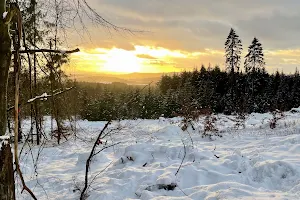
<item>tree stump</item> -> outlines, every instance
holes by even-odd
[[[11,147],[9,143],[5,143],[5,141],[1,146],[1,140],[0,143],[0,199],[3,200],[15,200],[15,190],[14,179],[13,160],[13,155],[11,151]]]

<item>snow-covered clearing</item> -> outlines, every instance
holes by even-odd
[[[245,123],[245,129],[234,130],[234,116],[217,115],[216,125],[223,138],[216,137],[211,140],[201,137],[203,126],[203,119],[196,123],[196,131],[189,128],[184,133],[180,127],[180,119],[138,120],[115,122],[111,125],[110,129],[120,126],[121,130],[113,131],[106,139],[108,145],[119,142],[120,144],[105,150],[97,155],[92,164],[90,178],[89,199],[94,200],[151,199],[212,199],[300,199],[300,113],[286,112],[284,119],[278,121],[279,126],[274,129],[269,129],[270,114],[253,114],[247,117]],[[24,150],[21,157],[22,168],[28,185],[39,199],[79,199],[80,192],[76,190],[76,185],[82,187],[84,177],[85,163],[97,135],[106,122],[95,122],[79,121],[80,128],[78,135],[79,139],[71,138],[66,142],[58,146],[49,141],[40,152],[37,168],[38,175],[36,180],[28,145]],[[173,184],[177,185],[174,190],[159,189],[158,184]],[[184,156],[184,144],[186,148],[186,155],[181,168],[176,176],[175,175]],[[30,199],[26,194],[18,195],[18,199]],[[40,148],[34,146],[32,154],[37,155]],[[105,145],[103,140],[98,149]],[[49,120],[44,123],[49,127]]]

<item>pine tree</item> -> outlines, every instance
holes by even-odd
[[[255,37],[252,42],[252,43],[248,48],[248,54],[245,56],[245,60],[244,65],[246,73],[250,72],[251,71],[258,71],[264,69],[265,61],[264,63],[264,58],[263,49],[261,44],[257,38]]]
[[[241,60],[241,56],[242,46],[241,41],[238,36],[234,30],[235,29],[231,29],[229,34],[225,43],[225,47],[226,67],[229,72],[229,86],[230,86],[225,98],[225,109],[228,114],[234,111],[236,111],[235,106],[239,97],[237,95],[237,89],[236,76],[239,71],[239,68]]]
[[[261,44],[257,38],[255,37],[252,42],[252,43],[248,48],[248,52],[245,58],[244,66],[246,74],[246,96],[248,107],[248,112],[258,111],[260,110],[258,105],[260,102],[260,98],[258,98],[260,89],[262,86],[260,81],[262,78],[265,71],[264,64],[265,66],[264,58],[263,49]]]
[[[236,33],[234,29],[231,28],[230,32],[225,43],[225,49],[226,67],[231,73],[238,72],[241,60],[242,45],[241,41]]]

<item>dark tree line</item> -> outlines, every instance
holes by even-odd
[[[204,108],[211,108],[214,112],[227,114],[236,113],[267,112],[277,109],[282,110],[287,110],[300,105],[299,97],[300,93],[299,76],[297,69],[294,75],[286,75],[277,71],[275,74],[268,74],[265,69],[264,55],[262,45],[256,37],[253,40],[248,48],[248,52],[245,57],[243,70],[240,69],[242,49],[242,43],[235,31],[231,29],[229,34],[225,43],[225,54],[226,68],[224,72],[218,67],[212,69],[202,66],[200,70],[196,69],[192,72],[184,72],[178,75],[171,76],[163,76],[159,84],[159,87],[162,93],[166,95],[171,92],[180,94],[182,90],[188,90],[187,94],[182,94],[181,99],[189,99],[187,104],[182,104],[178,107],[182,108],[187,105],[193,105],[195,109]],[[176,113],[181,111],[174,110]]]
[[[214,112],[227,114],[236,113],[266,112],[275,110],[276,109],[283,110],[288,110],[294,107],[299,107],[300,103],[300,81],[299,72],[297,71],[292,75],[286,75],[277,71],[275,74],[268,74],[264,69],[260,70],[252,71],[248,73],[235,72],[236,84],[236,88],[233,93],[234,95],[234,99],[232,99],[232,87],[229,83],[231,82],[232,74],[225,71],[221,71],[219,67],[216,67],[212,69],[207,69],[203,66],[200,70],[195,69],[193,72],[186,72],[170,77],[164,76],[161,80],[159,86],[162,93],[167,96],[172,95],[179,95],[178,99],[188,101],[182,104],[178,101],[179,105],[179,111],[174,107],[174,112],[180,112],[180,108],[189,104],[194,105],[195,109],[204,108],[211,108]]]
[[[186,71],[172,76],[163,76],[159,82],[157,90],[147,93],[138,93],[130,92],[126,94],[108,95],[88,105],[89,114],[82,115],[83,118],[97,120],[102,120],[108,116],[105,112],[116,113],[114,117],[113,113],[110,117],[131,118],[158,118],[159,116],[172,117],[180,115],[186,115],[203,108],[208,108],[217,113],[231,114],[236,113],[267,112],[277,109],[285,111],[300,105],[300,84],[299,73],[297,69],[294,75],[286,75],[277,71],[274,75],[266,72],[262,45],[259,40],[255,37],[249,46],[248,51],[244,59],[244,64],[242,67],[242,42],[235,30],[231,29],[225,43],[225,55],[226,67],[224,71],[217,66],[213,68],[203,66],[190,72]],[[135,96],[134,101],[126,105],[124,110],[120,109],[125,96],[131,96]],[[103,109],[103,112],[98,112],[98,116],[91,114]],[[120,100],[118,105],[116,98]]]
[[[60,114],[62,119],[67,119],[67,115],[77,115],[84,119],[92,120],[129,119],[143,118],[154,119],[161,116],[168,117],[172,117],[185,114],[203,108],[211,108],[214,112],[227,114],[244,112],[248,113],[253,112],[268,112],[276,109],[287,110],[300,105],[300,76],[298,70],[292,75],[286,75],[282,73],[269,74],[263,69],[252,70],[248,73],[236,72],[234,74],[236,81],[236,88],[234,91],[234,101],[231,100],[231,90],[232,86],[230,84],[232,76],[230,72],[222,70],[217,66],[213,68],[207,68],[203,66],[199,69],[195,69],[190,72],[184,72],[170,76],[163,76],[157,86],[147,87],[143,89],[144,86],[133,86],[120,83],[107,84],[95,83],[76,83],[76,88],[70,93],[58,97],[61,106],[65,108]],[[40,107],[42,115],[51,115],[51,100],[40,102]],[[39,88],[44,92],[48,92],[47,88],[49,83],[44,79],[38,81]],[[30,113],[30,108],[25,106],[21,110],[22,115],[27,117]],[[23,90],[22,95],[27,100],[28,91]],[[75,84],[71,82],[67,82],[65,87],[69,87]],[[26,84],[26,78],[22,84]]]
[[[123,86],[118,89],[110,85],[98,84],[98,87],[92,87],[92,84],[88,84],[83,87],[79,82],[79,101],[80,115],[83,119],[94,120],[125,119],[130,119],[143,118],[154,119],[162,116],[167,117],[171,117],[190,114],[195,111],[205,108],[210,108],[213,112],[218,113],[232,114],[237,113],[265,112],[272,111],[276,109],[283,110],[289,110],[300,105],[300,77],[298,71],[291,75],[286,75],[282,73],[268,74],[264,69],[258,70],[254,70],[248,73],[235,72],[236,86],[234,92],[234,102],[231,98],[232,86],[229,84],[232,78],[232,74],[226,71],[222,71],[219,67],[209,68],[202,66],[199,70],[195,69],[191,72],[184,72],[170,76],[163,76],[158,84],[157,88],[153,87],[142,91],[134,86]]]

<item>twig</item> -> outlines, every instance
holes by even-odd
[[[33,186],[33,190],[38,184],[41,187],[47,197],[47,200],[48,198],[49,200],[48,195],[43,185],[39,182],[37,178],[38,176],[37,168],[38,162],[40,155],[40,154],[42,151],[44,147],[45,143],[45,141],[43,141],[42,145],[40,145],[38,152],[38,154],[35,161],[35,159],[34,159],[32,147],[30,145],[29,140],[28,142],[29,137],[27,137],[23,146],[22,147],[22,148],[19,154],[19,157],[21,157],[22,151],[23,151],[26,144],[28,145],[30,154],[31,154],[32,160],[34,167],[34,171],[36,178],[36,183],[34,187]],[[27,153],[29,152],[25,152],[25,156]],[[25,160],[24,162],[26,162]]]
[[[96,178],[110,166],[113,162],[114,161],[110,162],[110,164],[108,165],[102,170],[94,176],[89,185],[89,187],[90,187]]]
[[[21,192],[21,193],[25,190],[29,193],[34,200],[38,200],[37,199],[33,193],[27,186],[24,180],[23,175],[21,171],[18,163],[16,162],[15,161],[16,169],[16,170],[21,180],[23,188]]]
[[[118,143],[107,146],[102,148],[102,149],[92,155],[94,156],[98,154],[104,150],[110,147],[116,146],[117,145],[121,143],[122,142],[118,142]]]
[[[85,182],[83,190],[81,191],[80,200],[84,200],[86,197],[86,191],[88,188],[88,176],[90,165],[92,159],[95,154],[94,152],[95,152],[97,145],[98,147],[98,142],[104,132],[107,128],[111,122],[112,121],[108,121],[105,125],[103,129],[101,131],[94,143],[93,147],[88,158],[86,162],[85,177]]]
[[[188,130],[186,130],[189,135],[192,145],[193,149],[194,149],[194,144],[191,134]]]
[[[214,153],[213,153],[216,158],[221,158],[218,156]],[[217,150],[216,149],[216,144],[215,146],[213,151]]]
[[[184,146],[184,156],[178,169],[176,173],[175,174],[176,177],[179,172],[182,166],[184,160],[186,156],[186,147],[184,141],[183,143],[183,139],[182,142]]]
[[[187,196],[188,196],[178,185],[177,186],[182,193]]]
[[[116,130],[120,131],[123,127],[119,127],[112,129],[109,131],[99,139],[103,139],[107,136],[112,134],[111,133],[114,131],[118,131]]]

